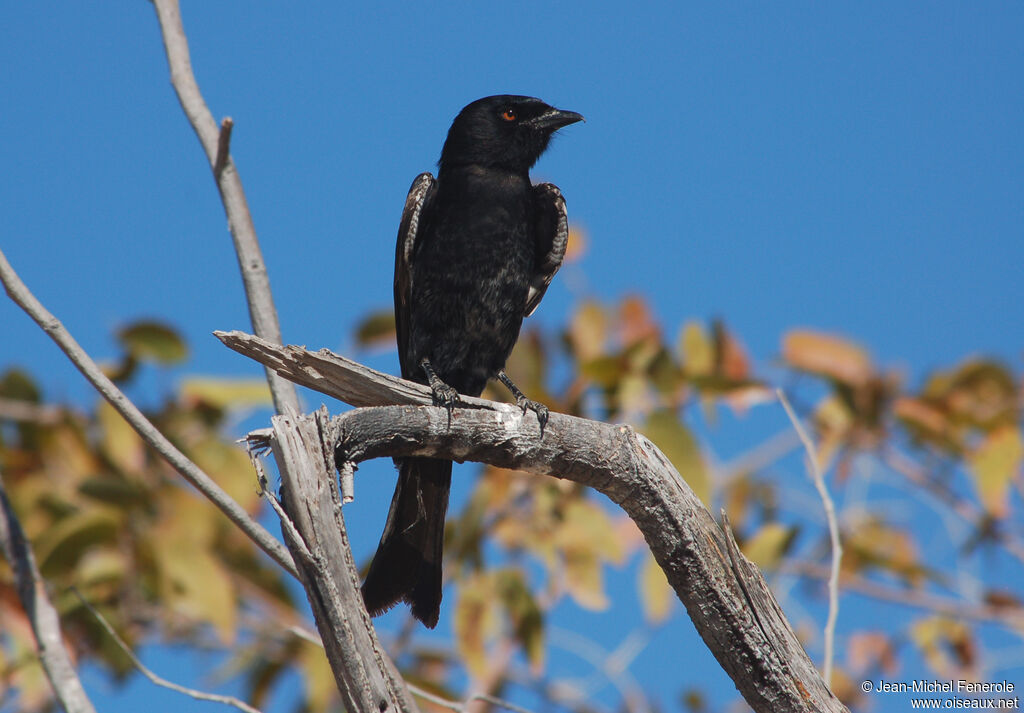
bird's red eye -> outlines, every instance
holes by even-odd
[[[517,116],[514,110],[510,109],[505,109],[501,115],[502,119],[506,121],[511,122],[516,120]]]

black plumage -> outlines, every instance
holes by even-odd
[[[397,240],[394,289],[397,338],[402,377],[431,386],[435,402],[452,409],[459,394],[479,396],[489,378],[498,378],[510,388],[521,408],[535,411],[543,429],[548,411],[543,405],[526,398],[504,374],[504,365],[517,339],[523,318],[533,313],[563,259],[568,236],[565,205],[558,188],[550,184],[531,185],[528,172],[547,147],[551,135],[560,128],[583,119],[578,113],[558,110],[532,97],[502,95],[484,98],[467,105],[454,120],[442,151],[437,179],[427,172],[416,178],[408,194]],[[452,469],[451,461],[426,458],[399,459],[399,477],[385,529],[362,589],[367,608],[374,616],[403,600],[411,605],[413,615],[430,628],[437,624],[441,597],[441,570],[444,524]]]

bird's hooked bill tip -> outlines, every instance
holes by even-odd
[[[538,127],[556,130],[565,126],[578,122],[585,122],[585,118],[577,112],[555,109],[536,117],[532,122]]]

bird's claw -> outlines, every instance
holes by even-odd
[[[459,395],[456,389],[439,380],[437,382],[430,385],[434,405],[444,407],[449,413],[449,418],[453,408],[459,403]]]
[[[516,400],[517,406],[522,409],[524,415],[529,409],[536,413],[539,423],[541,436],[543,436],[544,430],[549,418],[549,409],[542,403],[529,399],[521,395]]]

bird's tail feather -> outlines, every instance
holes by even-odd
[[[427,458],[406,458],[399,461],[399,476],[384,531],[362,588],[364,602],[371,615],[375,616],[387,610],[401,600],[411,605],[413,615],[431,629],[438,621],[441,596],[444,525],[451,479],[452,461]]]

